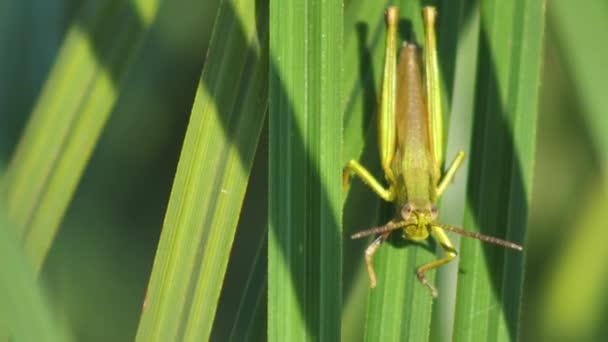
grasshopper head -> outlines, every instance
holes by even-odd
[[[403,206],[401,210],[401,215],[404,221],[409,222],[404,227],[404,233],[406,238],[414,241],[423,240],[427,238],[429,234],[431,224],[434,223],[438,215],[438,209],[434,204],[428,201],[417,201],[410,201]]]

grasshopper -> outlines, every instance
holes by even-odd
[[[387,31],[383,78],[379,103],[378,124],[378,143],[381,162],[388,188],[384,187],[366,168],[353,159],[346,166],[344,172],[344,186],[348,186],[350,175],[355,174],[379,196],[386,201],[394,203],[397,209],[394,218],[384,225],[359,232],[350,237],[355,239],[371,235],[377,236],[364,252],[371,288],[376,287],[376,277],[372,261],[375,252],[394,230],[402,229],[404,238],[413,241],[422,241],[432,235],[446,253],[444,257],[418,267],[416,273],[420,282],[430,289],[432,297],[437,297],[438,293],[425,276],[426,272],[449,262],[458,255],[445,231],[450,231],[487,242],[521,251],[522,247],[511,242],[469,231],[450,225],[437,222],[438,211],[436,204],[464,160],[464,152],[460,151],[444,173],[440,171],[444,156],[443,125],[436,46],[435,27],[436,10],[432,7],[424,7],[423,14],[425,33],[425,48],[424,59],[425,73],[423,89],[419,48],[413,43],[404,42],[401,47],[397,66],[397,39],[398,11],[397,7],[389,7],[386,12]]]

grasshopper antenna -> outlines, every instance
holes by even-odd
[[[360,231],[352,235],[351,234],[351,239],[357,239],[368,236],[373,235],[379,234],[398,229],[403,227],[406,225],[406,221],[395,222],[391,221],[385,225],[368,229],[366,230]]]
[[[523,247],[517,244],[508,241],[493,237],[485,235],[475,232],[468,231],[454,226],[443,224],[436,224],[436,226],[449,231],[462,235],[480,240],[486,242],[521,251],[523,250]]]

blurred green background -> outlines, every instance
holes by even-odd
[[[176,168],[178,158],[219,1],[178,1],[163,1],[157,19],[146,38],[123,85],[123,91],[104,130],[79,186],[44,266],[41,277],[58,322],[79,341],[126,341],[134,339],[144,296]],[[77,17],[79,9],[85,1],[71,0],[41,1],[1,0],[0,9],[0,171],[5,169],[69,26]]]
[[[91,159],[44,266],[41,279],[51,304],[53,314],[66,332],[80,341],[128,341],[134,338],[144,295],[183,138],[219,0],[175,0],[162,2],[158,18],[147,36],[126,79],[123,90]],[[608,77],[605,65],[608,55],[605,34],[608,30],[608,3],[603,0],[576,3],[566,0],[548,2],[545,47],[533,196],[528,234],[526,274],[521,339],[529,341],[540,339],[601,341],[608,331],[605,322],[608,317],[608,249],[603,245],[608,237],[604,216],[608,207],[608,114],[605,109],[608,105],[604,82]],[[0,174],[5,170],[68,27],[75,18],[83,0],[0,0]],[[259,152],[252,176],[256,187],[247,193],[245,211],[265,212],[265,160]],[[233,312],[239,288],[223,290],[218,317]],[[244,255],[248,255],[245,232],[237,231],[237,242]],[[231,263],[228,277],[238,283],[239,266]],[[214,338],[221,340],[222,321],[217,318]],[[261,152],[266,147],[262,137]]]

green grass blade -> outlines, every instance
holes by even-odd
[[[353,0],[349,2],[345,12],[344,55],[344,145],[341,165],[345,165],[349,160],[356,158],[376,176],[382,176],[378,154],[376,121],[378,106],[378,95],[383,64],[385,45],[385,25],[384,12],[387,4],[376,1]],[[365,320],[369,282],[364,266],[363,254],[368,240],[350,240],[349,235],[356,231],[380,224],[382,208],[381,204],[382,200],[358,179],[353,178],[348,192],[344,199],[344,232],[343,236],[344,252],[344,304],[343,308],[342,341],[355,341],[362,340],[365,332]]]
[[[342,57],[343,8],[340,0],[326,1],[315,0],[295,1],[272,0],[270,10],[270,99],[269,134],[269,217],[268,339],[272,341],[340,340],[341,286],[341,177],[343,164],[341,160],[342,132]]]
[[[40,95],[16,152],[2,181],[2,191],[7,200],[7,215],[24,241],[26,255],[31,259],[36,271],[40,269],[86,165],[120,92],[121,83],[156,15],[158,0],[138,0],[132,1],[86,2],[77,20],[70,28],[53,67]]]
[[[0,270],[0,328],[0,338],[4,341],[66,341],[57,328],[39,285],[36,283],[35,276],[29,262],[23,253],[20,243],[7,223],[4,211],[0,211]]]
[[[374,266],[377,273],[378,286],[370,292],[367,313],[365,340],[372,341],[426,340],[429,332],[431,307],[431,298],[427,290],[415,282],[415,266],[429,262],[434,256],[433,252],[411,244],[405,249],[398,239],[388,239],[392,240],[383,246],[374,257]],[[403,2],[398,4],[400,9],[401,17],[411,23],[410,31],[414,32],[413,36],[422,38],[423,36],[420,2]],[[401,20],[399,32],[403,33],[407,29]],[[375,14],[383,19],[383,11]],[[406,38],[402,33],[400,37],[401,41]]]
[[[470,157],[470,147],[473,122],[475,88],[479,35],[479,7],[475,4],[449,2],[458,26],[458,35],[450,38],[444,36],[444,40],[453,38],[458,44],[443,50],[445,58],[454,58],[453,88],[449,105],[451,113],[450,117],[446,158],[451,158],[461,151],[465,151],[466,156]],[[431,341],[447,341],[452,339],[453,334],[458,271],[458,262],[454,261],[437,269],[436,283],[440,296],[434,301],[431,328]],[[440,222],[462,226],[467,193],[467,177],[469,170],[468,163],[465,162],[458,171],[455,179],[441,199]],[[457,251],[460,250],[460,243],[461,237],[452,233],[448,233]],[[446,31],[451,25],[439,26]],[[444,75],[448,74],[448,68],[444,68]],[[440,52],[445,45],[439,46]]]
[[[346,52],[345,73],[347,94],[345,113],[345,147],[344,162],[361,152],[360,160],[380,178],[381,174],[377,155],[376,120],[378,81],[382,67],[382,59],[384,36],[384,11],[386,4],[372,2],[352,1],[346,13]],[[420,285],[415,275],[416,266],[436,258],[434,250],[415,245],[402,243],[397,235],[394,240],[381,248],[373,260],[379,276],[378,287],[370,292],[366,329],[366,340],[401,340],[405,339],[420,340],[428,339],[430,329],[432,302],[427,289]],[[455,70],[463,74],[468,66],[464,62],[465,57],[461,57],[460,66],[456,62],[459,29],[466,13],[463,2],[443,2],[438,5],[438,20],[437,25],[439,58],[444,108],[446,115],[451,107],[453,88],[468,81],[463,78],[455,85]],[[388,219],[385,209],[383,219],[378,219],[377,208],[379,200],[358,181],[354,181],[345,205],[345,229],[353,231],[377,224]],[[422,44],[423,33],[420,3],[408,1],[396,2],[401,12],[400,40],[415,38],[418,44]],[[363,255],[366,243],[353,242],[349,239],[346,250],[345,287],[349,290],[350,282],[360,278]],[[460,138],[454,139],[455,132],[450,132],[450,143],[457,140],[459,144],[449,147],[447,158],[451,157],[454,150],[466,149],[467,141]],[[348,292],[349,302],[365,300],[360,291]],[[460,89],[459,98],[471,96],[470,84],[467,91]],[[360,323],[344,322],[345,331],[349,326],[359,330]],[[347,319],[355,319],[351,313],[345,313]],[[463,110],[459,109],[456,115],[461,115]],[[465,178],[459,173],[461,179]]]
[[[266,124],[260,138],[243,206],[221,295],[210,340],[234,342],[245,341],[266,341],[267,265],[268,207],[268,130]]]
[[[245,286],[238,306],[238,310],[229,333],[229,338],[226,340],[231,342],[246,341],[264,341],[266,334],[266,324],[261,323],[265,321],[266,315],[265,305],[267,288],[267,271],[266,264],[267,256],[266,239],[262,239],[259,244],[251,266]]]
[[[207,340],[210,334],[239,215],[267,103],[267,61],[265,56],[267,39],[267,6],[252,0],[226,0],[222,4],[215,24],[207,59],[204,67],[183,146],[148,289],[147,298],[137,336],[137,341]]]
[[[486,1],[480,4],[481,26],[479,62],[472,152],[470,158],[469,193],[465,216],[465,228],[517,242],[525,244],[534,155],[537,107],[544,22],[544,1]],[[524,267],[523,254],[463,237],[460,258],[460,272],[458,286],[454,340],[470,341],[485,340],[497,341],[514,340],[518,339],[519,317]]]
[[[377,131],[374,119],[372,127],[367,127],[371,115],[376,115],[377,101],[374,90],[379,86],[379,74],[373,71],[381,70],[384,47],[384,20],[381,15],[384,10],[383,4],[375,1],[350,1],[346,8],[344,22],[344,84],[343,88],[344,98],[344,142],[342,158],[342,165],[346,165],[348,161],[361,155],[359,160],[377,175],[380,169],[376,136]],[[358,181],[352,181],[348,193],[344,195],[343,218],[343,281],[344,301],[342,309],[342,341],[360,341],[364,333],[364,325],[368,288],[367,275],[362,267],[365,240],[351,240],[348,235],[357,230],[377,224],[381,199]],[[381,38],[374,40],[372,36],[382,28]],[[370,155],[375,156],[374,162],[368,162]],[[379,13],[380,17],[371,16],[370,13]],[[372,112],[368,113],[368,107],[373,107]],[[374,138],[366,139],[371,134]]]

